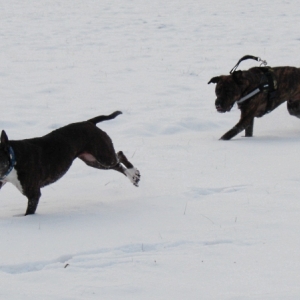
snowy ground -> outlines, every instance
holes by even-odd
[[[218,114],[214,107],[214,86],[206,84],[211,77],[228,73],[240,57],[247,54],[260,56],[272,66],[287,65],[300,66],[299,1],[216,1],[212,0],[138,1],[91,1],[2,0],[0,8],[0,62],[1,126],[12,140],[43,135],[60,126],[122,109],[124,115],[100,125],[113,139],[116,150],[122,150],[143,175],[138,189],[123,176],[113,171],[101,171],[89,168],[80,161],[76,161],[66,176],[56,183],[44,189],[36,216],[20,217],[26,210],[26,200],[13,185],[7,185],[0,192],[0,299],[155,299],[298,300],[300,296],[300,227],[299,174],[300,121],[287,113],[285,104],[255,123],[253,138],[244,138],[240,135],[228,142],[217,140],[239,119],[239,112],[235,107],[230,114]],[[253,66],[256,62],[243,62],[243,70]]]

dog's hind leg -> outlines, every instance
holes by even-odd
[[[298,118],[300,118],[300,97],[299,95],[297,100],[297,98],[295,99],[289,99],[287,102],[287,107],[289,114]]]
[[[105,165],[98,160],[92,155],[88,153],[85,153],[78,156],[78,158],[79,158],[83,161],[89,166],[95,168],[105,170],[113,169],[118,162],[116,157],[116,162],[110,166],[109,165]]]
[[[117,154],[117,156],[119,160],[125,167],[129,169],[134,168],[134,166],[129,162],[127,158],[122,151],[119,151]]]
[[[139,171],[131,164],[121,150],[117,154],[119,161],[120,162],[118,168],[121,168],[121,171],[120,169],[116,169],[114,170],[120,171],[129,178],[130,181],[137,187],[141,176]],[[127,168],[125,168],[121,165],[123,165]]]
[[[28,199],[28,204],[27,209],[25,215],[25,216],[27,215],[34,214],[37,208],[39,201],[39,200],[41,196],[40,190],[37,191],[28,195],[26,195]]]
[[[121,173],[128,177],[131,182],[136,186],[138,186],[138,182],[140,181],[140,174],[138,170],[128,161],[124,154],[120,151],[116,156],[114,161],[116,162],[111,165],[105,165],[105,164],[101,162],[92,155],[88,153],[84,153],[78,156],[78,158],[79,158],[83,161],[89,166],[99,169],[107,170],[112,169]]]

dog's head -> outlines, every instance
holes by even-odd
[[[8,138],[4,130],[3,129],[1,134],[0,153],[0,177],[3,177],[6,173],[8,170],[10,166],[10,160],[9,147],[10,147]]]
[[[229,112],[233,106],[235,102],[241,98],[243,92],[249,83],[247,79],[244,75],[242,71],[236,71],[229,75],[224,75],[211,78],[208,84],[215,83],[216,87],[215,91],[217,98],[215,101],[215,105],[218,112]]]

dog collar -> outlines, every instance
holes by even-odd
[[[1,177],[0,176],[0,180],[4,180],[10,173],[13,169],[16,163],[16,161],[14,151],[12,147],[9,147],[9,167],[6,173]]]

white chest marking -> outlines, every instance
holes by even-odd
[[[16,186],[18,190],[22,193],[23,193],[23,189],[21,184],[18,178],[17,173],[14,167],[11,172],[8,175],[3,181],[5,182],[9,182],[11,183],[15,186]]]

